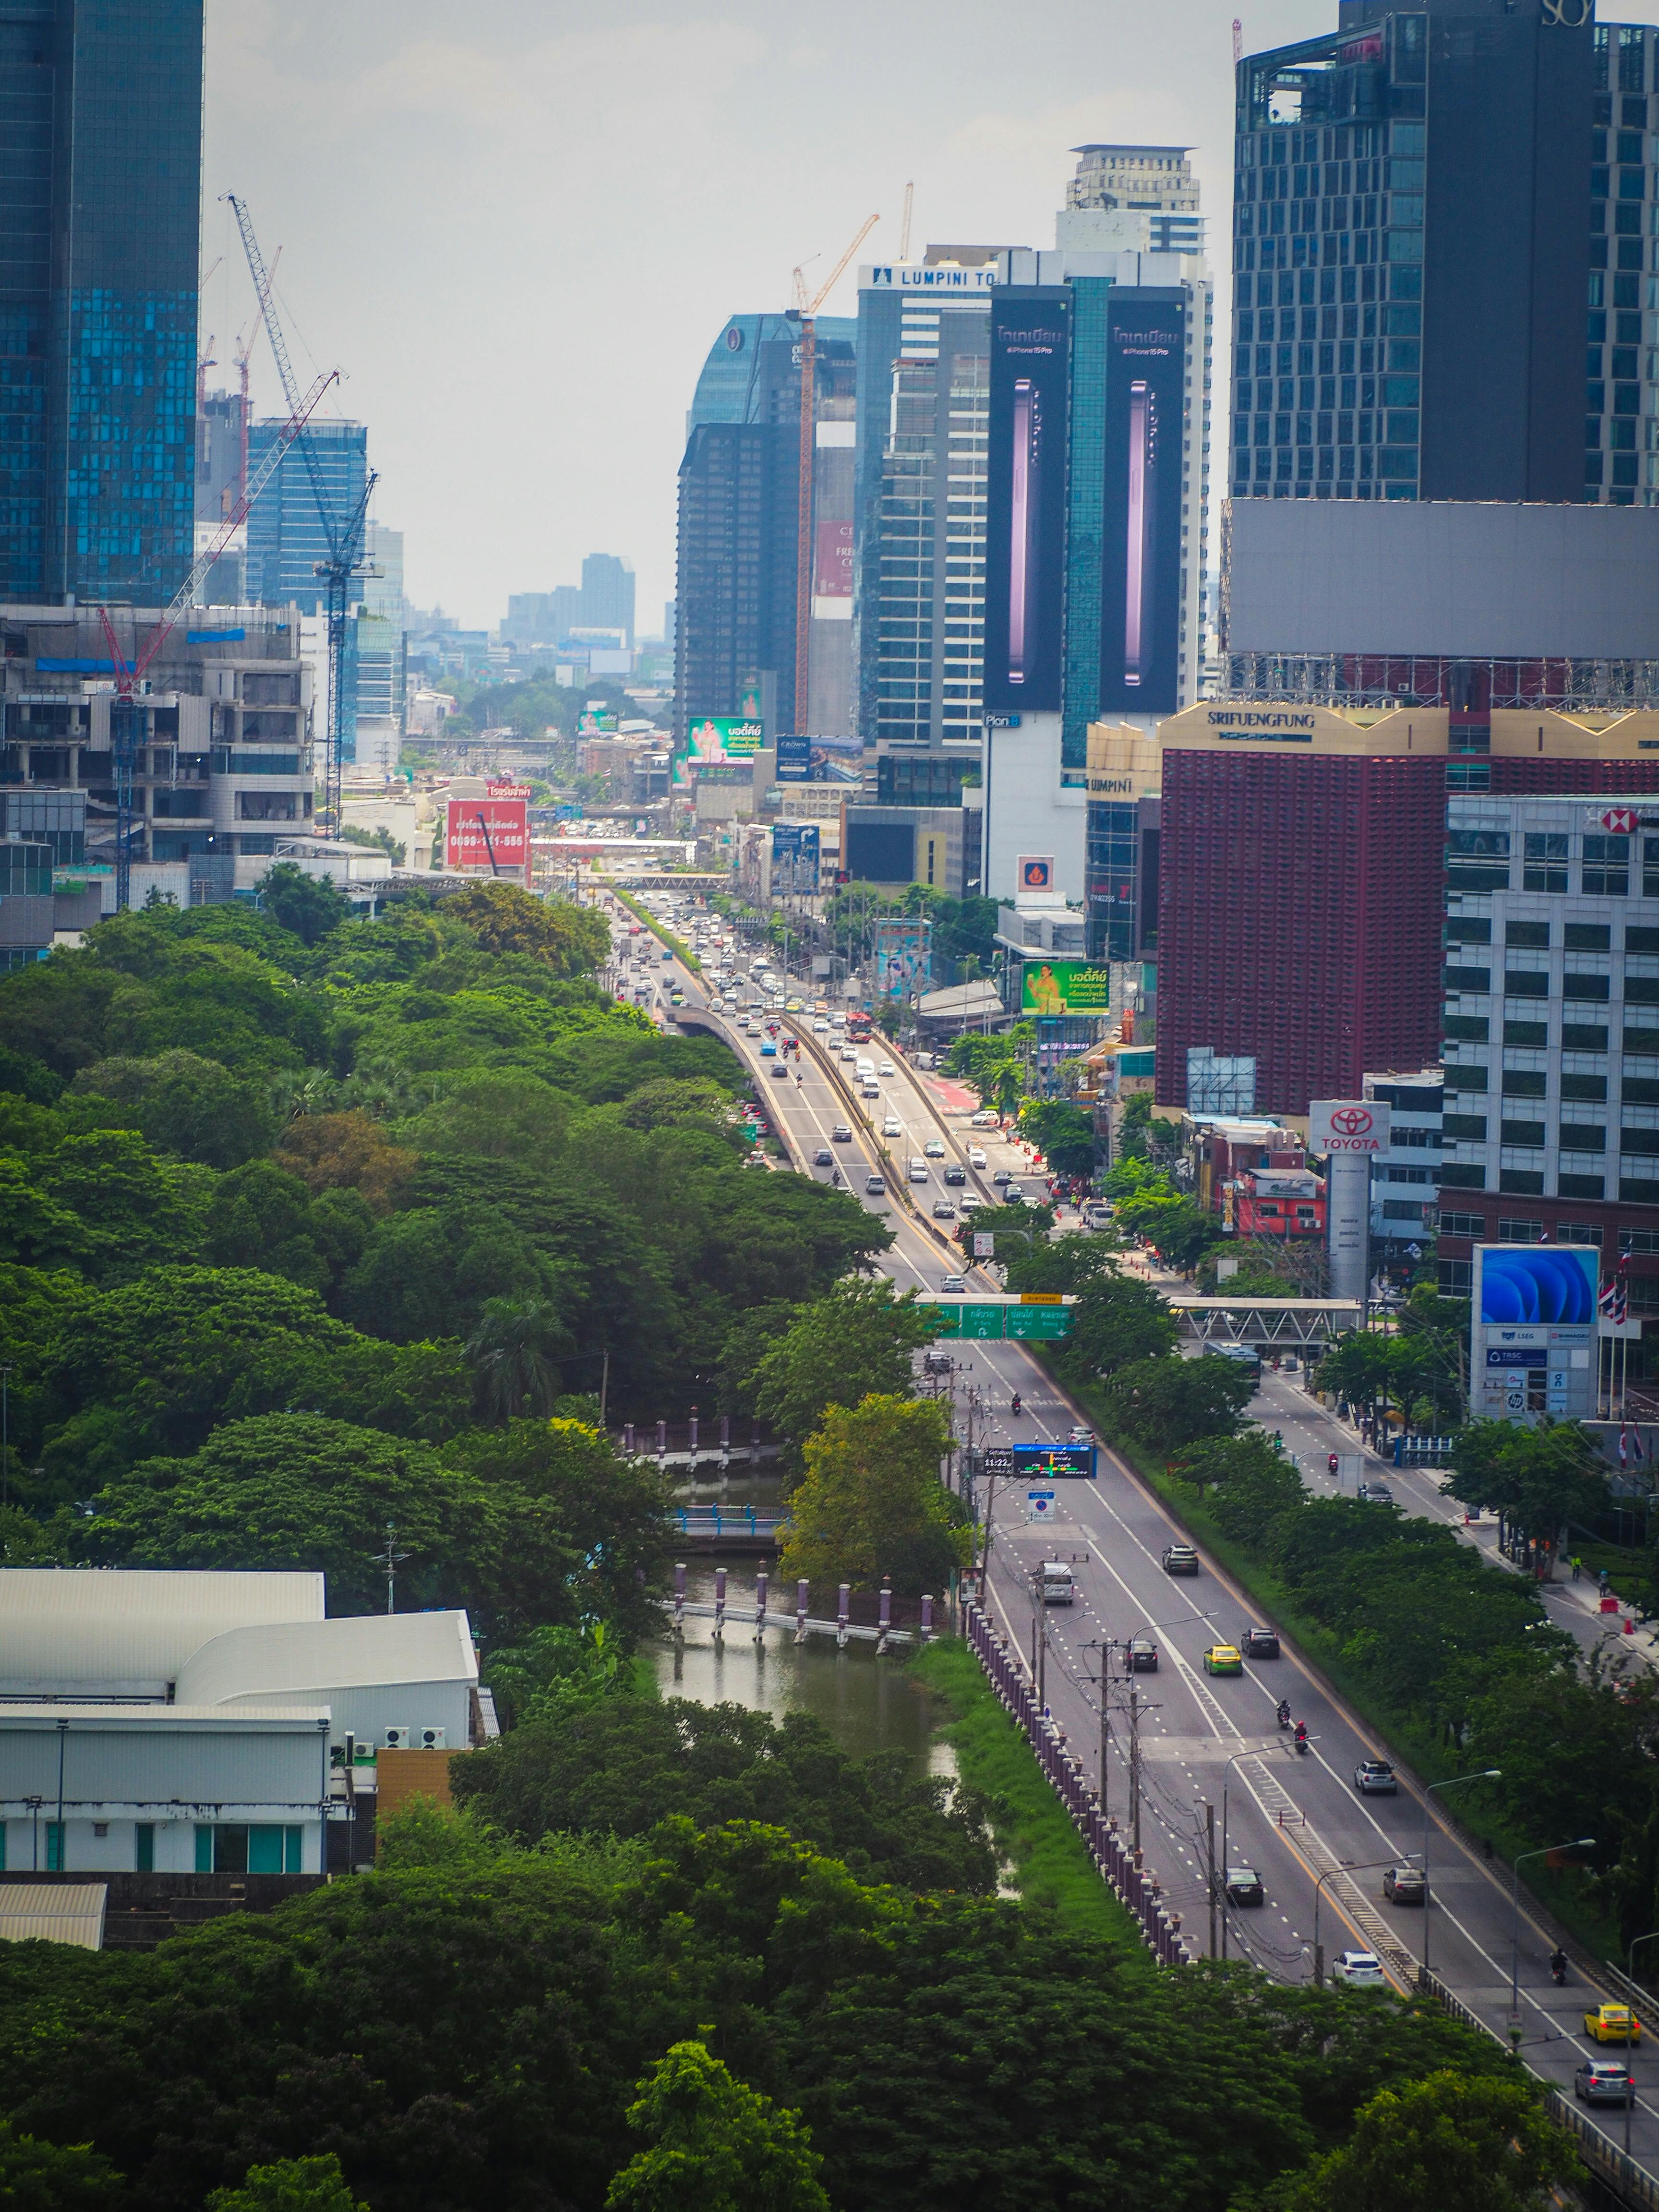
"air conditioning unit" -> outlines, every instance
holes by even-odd
[[[404,1749],[411,1747],[412,1730],[407,1726],[388,1726],[382,1732],[382,1747],[389,1749]]]
[[[428,1750],[441,1750],[447,1748],[447,1730],[441,1727],[428,1727],[420,1730],[418,1735],[418,1747]]]

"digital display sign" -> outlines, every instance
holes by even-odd
[[[817,824],[781,823],[773,825],[771,836],[771,890],[775,894],[816,894],[818,888],[820,864],[820,830]]]
[[[756,718],[738,716],[705,716],[690,722],[688,736],[690,757],[701,762],[722,763],[750,759],[764,744],[763,725]]]
[[[1589,1246],[1477,1244],[1474,1250],[1474,1287],[1470,1352],[1470,1407],[1472,1417],[1520,1421],[1593,1418],[1596,1407],[1600,1252]]]
[[[1022,987],[1022,1012],[1029,1015],[1058,1018],[1071,1015],[1104,1015],[1109,1008],[1110,969],[1104,963],[1063,960],[1027,961],[1024,966]]]
[[[1091,1478],[1096,1471],[1096,1447],[1091,1445],[1060,1446],[1017,1443],[1012,1449],[1012,1472],[1017,1479],[1041,1475]]]
[[[992,309],[983,677],[983,704],[987,709],[1057,712],[1060,707],[1071,301],[1064,289],[997,293]]]
[[[1104,515],[1102,563],[1101,708],[1171,714],[1178,704],[1182,440],[1185,366],[1185,312],[1179,291],[1115,292],[1109,306]]]

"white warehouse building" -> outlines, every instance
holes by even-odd
[[[492,1730],[466,1614],[458,1611],[327,1619],[321,1574],[0,1570],[0,1871],[321,1874],[329,1865],[325,1825],[350,1820],[354,1796],[374,1785],[359,1748],[462,1750]]]

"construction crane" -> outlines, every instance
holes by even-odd
[[[241,526],[254,499],[280,465],[326,391],[337,380],[337,370],[319,375],[283,424],[275,441],[223,521],[209,547],[197,558],[185,582],[163,612],[148,641],[130,662],[123,651],[107,607],[100,605],[98,611],[112,665],[114,690],[111,715],[112,763],[116,805],[115,891],[118,911],[130,908],[134,772],[137,749],[136,694],[139,684],[234,532]]]
[[[1243,27],[1241,19],[1234,18],[1232,24],[1232,55],[1235,70],[1243,59]]]
[[[329,720],[326,737],[322,815],[329,830],[338,829],[344,744],[343,672],[347,612],[354,578],[361,572],[368,508],[377,478],[368,471],[361,495],[349,515],[337,515],[311,439],[301,434],[298,441],[307,468],[328,550],[326,558],[314,564],[313,571],[323,581],[326,615],[329,680]],[[264,326],[291,416],[300,404],[297,384],[274,303],[273,291],[244,202],[233,193],[223,195],[234,214],[261,308]]]
[[[795,733],[806,731],[809,702],[815,445],[815,315],[880,216],[872,213],[864,222],[823,283],[809,300],[801,267],[794,268],[789,319],[799,323],[800,339],[799,464],[794,700]]]
[[[252,315],[234,343],[234,360],[238,373],[240,397],[239,427],[239,461],[234,497],[240,498],[247,483],[249,459],[249,427],[251,410],[250,364],[255,334],[262,325],[266,295],[263,292],[258,300]],[[270,261],[266,290],[273,283],[283,250],[280,246]],[[228,494],[222,493],[222,511],[228,512]]]

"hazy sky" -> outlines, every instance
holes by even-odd
[[[654,631],[673,586],[676,476],[696,375],[728,314],[784,307],[796,262],[826,274],[867,212],[883,216],[860,258],[896,257],[906,180],[916,183],[912,252],[928,240],[1049,245],[1077,143],[1112,139],[1192,144],[1215,247],[1227,240],[1231,118],[1231,13],[1202,0],[842,0],[842,5],[611,0],[603,9],[535,0],[208,0],[204,254],[204,328],[224,370],[252,294],[221,192],[245,194],[267,255],[283,248],[276,286],[301,382],[313,362],[344,369],[342,411],[368,422],[380,519],[404,531],[409,595],[480,626],[501,620],[508,592],[576,580],[584,552],[607,550],[635,562],[641,631]],[[1247,50],[1314,34],[1333,20],[1335,0],[1244,0]],[[276,375],[262,343],[253,360],[255,408],[276,411]],[[824,312],[856,312],[850,270]]]

